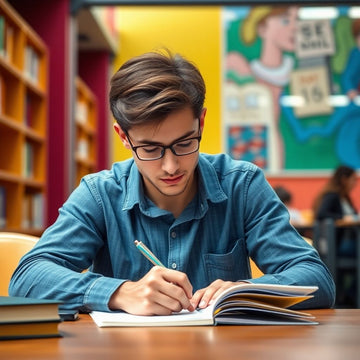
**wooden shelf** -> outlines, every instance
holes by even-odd
[[[39,37],[16,11],[8,4],[0,0],[0,231],[15,231],[32,234],[41,234],[45,225],[46,183],[47,125],[47,65],[48,61],[47,48]]]
[[[97,117],[97,108],[96,97],[83,80],[79,76],[76,79],[76,90],[75,123],[76,128],[75,147],[75,165],[76,169],[75,182],[74,186],[77,186],[83,176],[96,171],[97,137],[96,139]]]

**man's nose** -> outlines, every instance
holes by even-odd
[[[165,151],[163,158],[161,159],[162,161],[162,169],[169,174],[175,174],[179,167],[178,156],[173,153],[170,148],[166,148]]]

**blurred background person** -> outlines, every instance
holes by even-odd
[[[329,218],[335,220],[341,219],[347,221],[353,221],[358,219],[358,212],[354,205],[350,195],[352,190],[354,189],[357,181],[356,171],[352,168],[347,166],[342,165],[335,169],[335,170],[327,183],[323,189],[315,199],[313,207],[315,218],[319,220],[323,220]]]
[[[315,219],[321,221],[326,219],[343,220],[350,223],[359,219],[357,210],[351,198],[351,192],[355,187],[357,180],[356,170],[347,166],[342,165],[337,167],[323,189],[315,199],[313,207],[314,215]],[[338,296],[337,303],[340,305],[347,305],[351,307],[356,306],[355,271],[351,269],[340,271],[338,275],[339,280],[337,285],[338,291]],[[335,234],[337,245],[337,255],[343,257],[356,257],[356,241],[357,237],[356,230],[351,227],[338,227]]]
[[[284,187],[280,185],[273,188],[277,195],[287,208],[289,212],[290,216],[290,223],[296,226],[297,225],[302,225],[306,222],[305,221],[300,211],[292,206],[292,200],[293,198],[291,192]]]

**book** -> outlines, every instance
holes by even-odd
[[[30,322],[4,323],[0,323],[0,340],[20,339],[29,338],[38,338],[57,337],[61,336],[58,329],[58,325],[61,321],[60,318],[59,320],[49,321]]]
[[[34,176],[34,148],[33,146],[29,141],[25,141],[23,147],[23,173],[24,177],[29,178],[35,177]]]
[[[290,309],[290,307],[313,297],[312,293],[314,293],[318,288],[314,286],[289,286],[283,285],[261,284],[241,283],[223,291],[215,300],[211,305],[204,309],[198,309],[192,312],[186,310],[167,316],[142,316],[134,315],[123,312],[104,312],[94,311],[89,314],[98,327],[119,327],[126,326],[130,327],[143,326],[189,326],[212,325],[300,325],[310,324],[313,325],[317,323],[312,315],[304,312]]]
[[[6,228],[7,223],[6,214],[6,188],[0,185],[0,229],[2,229]]]
[[[42,193],[25,193],[23,196],[23,202],[22,207],[23,205],[22,218],[22,227],[26,229],[32,228],[37,229],[41,229],[44,224],[44,197]]]
[[[5,89],[5,81],[2,75],[0,73],[0,114],[5,114],[6,110],[6,106]]]
[[[41,229],[44,225],[44,195],[41,193],[34,193],[32,197],[32,221],[31,226],[36,229]]]
[[[3,56],[5,55],[5,19],[3,15],[0,15],[0,55]]]
[[[6,29],[5,48],[5,55],[7,59],[9,62],[13,62],[14,58],[14,29],[11,25],[7,23],[6,25]]]
[[[55,320],[60,318],[58,312],[58,306],[60,302],[55,300],[41,299],[37,299],[21,297],[9,296],[0,296],[0,322],[13,322],[45,320]]]
[[[38,83],[39,73],[39,67],[40,61],[39,56],[34,48],[30,45],[26,45],[25,50],[25,58],[24,63],[25,61],[24,70],[25,76],[30,80],[34,82],[34,83]]]
[[[26,298],[22,297],[4,296],[0,296],[0,339],[25,338],[32,337],[47,337],[60,336],[58,329],[58,325],[61,321],[58,310],[60,302],[55,300],[39,299]]]

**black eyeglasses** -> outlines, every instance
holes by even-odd
[[[148,161],[161,159],[164,155],[166,149],[170,149],[174,155],[179,156],[183,156],[188,155],[194,153],[198,151],[201,138],[201,136],[194,137],[176,141],[169,145],[146,145],[134,146],[131,142],[128,134],[126,134],[130,145],[132,149],[135,153],[138,159],[144,161]]]
[[[201,138],[201,135],[198,136],[175,141],[171,144],[167,146],[163,145],[154,144],[150,144],[137,146],[133,146],[128,133],[125,132],[132,150],[134,151],[138,159],[142,161],[149,161],[161,159],[164,155],[166,149],[170,149],[174,155],[179,156],[183,156],[188,155],[194,153],[198,151]],[[200,119],[198,119],[199,125],[199,135],[200,133]]]

